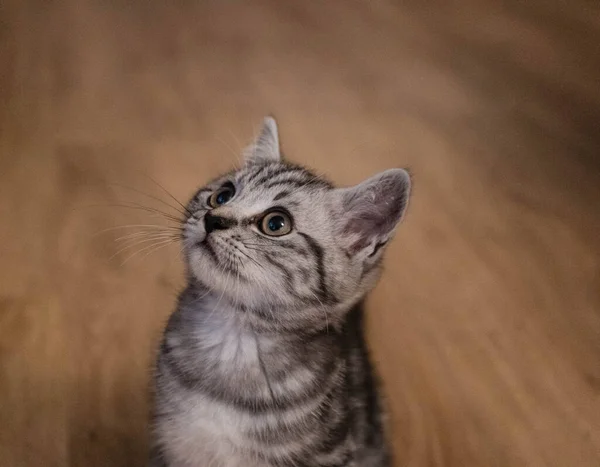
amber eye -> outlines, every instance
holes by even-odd
[[[271,211],[263,217],[259,224],[260,230],[265,234],[271,236],[282,236],[290,233],[292,229],[292,221],[289,215],[282,211]]]
[[[209,206],[213,208],[220,206],[225,204],[231,200],[235,194],[235,188],[231,183],[227,183],[227,184],[215,191],[210,197],[208,201]]]

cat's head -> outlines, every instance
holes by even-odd
[[[185,222],[183,240],[190,273],[203,285],[230,301],[250,309],[270,313],[273,318],[282,322],[293,320],[295,314],[306,319],[314,308],[342,309],[363,297],[375,284],[385,246],[391,238],[407,207],[411,183],[408,173],[402,169],[391,169],[374,176],[354,187],[337,189],[328,181],[304,168],[282,160],[276,121],[268,116],[257,140],[244,154],[245,160],[242,167],[215,180],[199,190],[186,207],[191,214]],[[320,314],[316,319],[323,320],[322,311],[313,311]]]

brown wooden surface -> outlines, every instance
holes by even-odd
[[[142,466],[146,448],[147,387],[153,350],[182,281],[177,245],[123,263],[127,253],[117,254],[119,230],[100,231],[121,225],[163,223],[148,213],[109,206],[134,201],[161,208],[161,203],[115,185],[123,184],[169,200],[145,175],[149,175],[184,200],[196,186],[236,162],[235,151],[248,142],[264,114],[272,112],[279,118],[284,148],[291,159],[310,165],[346,185],[391,166],[411,166],[415,177],[414,198],[404,225],[388,254],[385,276],[370,301],[370,337],[392,401],[399,466],[516,466],[597,467],[600,460],[600,2],[563,0],[418,2],[358,1],[301,2],[218,0],[188,2],[71,0],[35,1],[4,0],[0,6],[0,466]]]

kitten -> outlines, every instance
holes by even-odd
[[[331,183],[303,168],[281,160],[276,121],[268,117],[256,142],[246,151],[244,167],[222,176],[198,191],[187,206],[189,216],[182,227],[188,282],[167,325],[156,365],[153,466],[174,467],[260,467],[267,466],[388,467],[392,463],[383,423],[384,414],[363,334],[364,330],[362,301],[378,279],[383,251],[407,207],[411,182],[408,173],[400,168],[385,171],[352,188],[334,188]]]

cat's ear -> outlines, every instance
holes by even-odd
[[[254,143],[249,146],[244,152],[244,157],[247,163],[275,162],[281,160],[281,156],[277,123],[272,115],[264,118],[262,127],[260,132]]]
[[[340,197],[340,207],[342,211],[340,231],[344,245],[350,254],[355,255],[365,252],[365,256],[374,255],[389,239],[405,213],[408,203],[411,186],[410,174],[404,169],[391,169],[378,174],[351,188],[345,188],[337,190]]]

